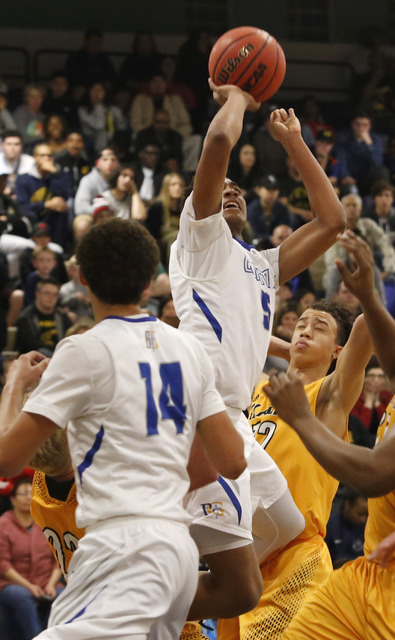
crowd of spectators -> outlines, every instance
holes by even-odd
[[[86,289],[79,281],[75,250],[79,238],[92,226],[112,216],[132,218],[145,225],[160,245],[161,261],[155,279],[144,297],[143,306],[171,325],[178,326],[167,273],[170,247],[177,234],[184,190],[192,182],[206,128],[215,108],[207,84],[208,60],[213,40],[203,30],[190,36],[175,55],[161,55],[150,31],[137,32],[117,73],[108,55],[102,51],[102,33],[89,29],[79,50],[69,56],[63,69],[55,69],[47,86],[31,84],[22,88],[20,104],[8,105],[7,85],[0,80],[0,345],[5,373],[9,357],[34,349],[50,356],[63,336],[87,330],[94,323]],[[332,118],[330,104],[320,105],[315,96],[307,96],[294,107],[302,125],[302,135],[330,179],[343,204],[349,228],[362,237],[372,249],[376,266],[376,286],[391,313],[395,314],[395,110],[392,62],[386,59],[375,44],[369,49],[372,59],[364,75],[355,70],[351,104],[344,105],[345,120]],[[313,216],[306,190],[296,167],[269,132],[268,123],[275,104],[263,103],[257,114],[247,114],[243,133],[232,154],[227,175],[240,186],[247,203],[248,218],[243,239],[258,249],[275,247]],[[323,257],[277,292],[274,334],[289,341],[299,316],[310,303],[321,297],[338,299],[358,313],[358,302],[340,279],[334,260],[347,258],[337,243]],[[352,441],[373,447],[376,429],[389,398],[384,374],[374,359],[367,368],[364,389],[349,418]],[[361,496],[346,496],[342,508],[334,512],[334,539],[346,539],[340,554],[341,562],[352,545],[354,524],[360,540],[364,527],[349,515]],[[0,513],[18,502],[14,481],[0,480]],[[287,369],[287,361],[269,357],[267,368]]]

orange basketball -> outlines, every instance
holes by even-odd
[[[209,60],[209,74],[216,85],[233,84],[248,92],[259,102],[265,101],[275,94],[281,85],[285,76],[286,64],[284,53],[277,40],[266,31],[253,27],[238,27],[226,32],[217,40],[212,49]]]

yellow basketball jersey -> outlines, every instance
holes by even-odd
[[[395,491],[392,491],[381,497],[368,499],[368,518],[365,530],[365,539],[364,552],[367,557],[377,546],[378,543],[395,530]],[[382,440],[389,429],[394,428],[395,420],[395,396],[393,396],[381,420],[377,435],[376,444]]]
[[[305,529],[295,540],[310,538],[317,533],[324,537],[326,533],[326,527],[331,511],[332,502],[337,490],[339,483],[325,471],[307,450],[297,434],[292,428],[278,417],[268,398],[263,391],[266,382],[257,388],[256,392],[251,405],[249,420],[254,432],[256,440],[263,446],[279,467],[286,479],[291,493],[306,522]],[[325,378],[304,386],[314,416],[318,394]],[[344,438],[347,439],[347,428],[346,433]]]
[[[77,547],[79,539],[84,535],[84,530],[77,527],[75,521],[75,511],[77,506],[76,487],[74,483],[65,502],[51,497],[48,491],[44,473],[40,472],[35,472],[33,480],[33,494],[31,508],[32,516],[35,521],[42,529],[49,542],[55,557],[66,579],[67,579],[68,566],[73,553]]]

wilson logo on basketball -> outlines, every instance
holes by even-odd
[[[225,64],[220,71],[217,76],[218,81],[226,84],[229,79],[231,75],[244,59],[248,57],[251,52],[255,49],[254,45],[250,43],[246,43],[239,51],[236,57],[228,58]]]
[[[256,86],[267,70],[267,66],[263,63],[259,63],[259,64],[252,74],[248,79],[243,85],[243,91],[250,92],[252,88]]]

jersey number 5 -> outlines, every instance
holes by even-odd
[[[173,420],[178,434],[182,433],[184,424],[186,417],[186,408],[183,402],[183,388],[181,367],[179,362],[161,363],[159,371],[162,382],[162,387],[159,397],[159,408],[162,420],[169,419]],[[156,400],[153,393],[151,373],[151,368],[149,363],[139,363],[140,372],[141,376],[145,381],[147,400],[147,435],[158,435],[158,409]]]

